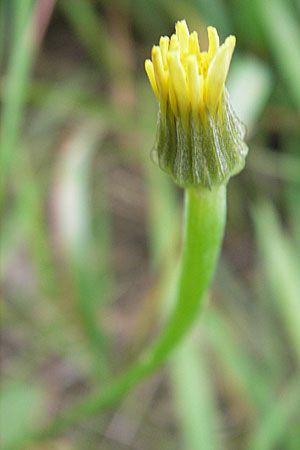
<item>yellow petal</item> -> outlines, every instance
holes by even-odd
[[[200,74],[199,77],[199,89],[200,93],[199,106],[201,114],[204,115],[205,112],[204,97],[205,83],[204,78],[202,74]]]
[[[234,36],[231,36],[226,39],[224,44],[218,49],[212,61],[209,66],[207,76],[206,82],[205,97],[205,101],[210,112],[214,114],[221,95],[223,91],[229,68],[232,56],[236,41]]]
[[[159,41],[162,58],[164,69],[167,70],[167,54],[169,46],[169,37],[165,36],[160,38],[160,43]]]
[[[190,94],[190,99],[192,111],[195,121],[198,121],[199,106],[200,98],[200,80],[196,55],[189,55],[187,58],[187,81]]]
[[[179,115],[178,114],[178,109],[177,102],[174,90],[172,83],[171,76],[169,79],[169,98],[171,106],[172,109],[175,116]]]
[[[209,61],[211,61],[212,60],[216,53],[219,48],[219,37],[216,28],[209,26],[207,29],[208,33],[209,43],[209,51],[208,49]]]
[[[147,74],[150,81],[151,86],[157,98],[158,100],[159,98],[159,96],[157,86],[156,84],[154,70],[152,62],[149,58],[145,62],[145,69]]]
[[[196,31],[195,31],[191,33],[189,37],[189,48],[188,50],[190,55],[193,54],[197,56],[197,60],[199,58],[200,52],[200,48],[199,44],[198,35]]]
[[[156,84],[158,88],[159,98],[162,104],[162,106],[164,106],[166,101],[168,91],[167,86],[167,76],[164,70],[160,48],[159,46],[153,46],[152,51],[152,60],[153,64],[156,83]]]
[[[177,35],[174,34],[171,36],[170,45],[169,49],[172,50],[176,51],[177,49],[179,52],[179,41]]]
[[[185,73],[179,57],[179,53],[175,51],[169,51],[167,56],[168,62],[169,72],[172,83],[177,101],[178,108],[183,120],[184,124],[187,125],[188,115],[188,97]]]
[[[189,31],[185,20],[181,20],[183,21],[178,21],[175,26],[176,34],[178,37],[181,52],[185,53],[188,51],[189,35]]]

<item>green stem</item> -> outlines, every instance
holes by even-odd
[[[221,186],[210,191],[206,189],[197,190],[193,189],[186,190],[185,207],[185,231],[181,273],[176,298],[175,306],[170,318],[159,339],[139,358],[135,361],[131,367],[101,390],[81,401],[62,417],[57,418],[42,434],[42,436],[56,434],[73,423],[112,405],[128,392],[131,387],[153,372],[167,358],[194,323],[203,301],[204,295],[211,281],[221,246],[224,230],[226,214],[226,186]]]

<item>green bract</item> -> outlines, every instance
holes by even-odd
[[[248,148],[244,141],[246,131],[246,127],[238,118],[231,105],[228,93],[225,89],[219,109],[213,118],[207,108],[203,116],[199,115],[199,119],[196,123],[191,112],[190,114],[188,127],[184,127],[180,116],[175,117],[170,107],[164,115],[159,110],[158,119],[158,126],[156,140],[152,153],[153,160],[158,164],[160,168],[169,174],[179,186],[186,188],[199,186],[211,189],[215,186],[219,186],[227,183],[230,177],[240,172],[244,166]]]

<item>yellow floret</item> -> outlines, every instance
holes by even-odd
[[[191,107],[194,119],[197,123],[199,115],[200,91],[200,80],[196,55],[193,54],[188,56],[187,61],[187,82],[190,92],[190,97]]]
[[[187,87],[186,78],[186,74],[180,60],[179,52],[175,51],[169,51],[168,54],[168,62],[169,74],[172,84],[177,102],[178,108],[185,125],[188,119],[189,107]]]
[[[159,96],[155,78],[154,70],[152,62],[149,58],[145,62],[145,69],[147,74],[150,81],[151,86],[158,100],[159,100]]]
[[[209,66],[206,79],[206,95],[205,102],[210,112],[213,114],[215,111],[224,88],[231,60],[232,55],[235,45],[235,36],[231,36],[226,39],[224,44],[219,48],[210,65]]]

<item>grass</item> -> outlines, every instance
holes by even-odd
[[[122,372],[149,342],[170,310],[179,244],[182,195],[150,161],[149,154],[156,132],[156,105],[143,71],[143,62],[159,35],[171,32],[174,20],[185,17],[203,34],[206,24],[216,24],[225,33],[237,34],[237,49],[228,86],[235,105],[248,127],[249,158],[244,172],[233,180],[229,190],[228,225],[221,262],[205,311],[193,334],[177,350],[160,376],[133,390],[124,403],[115,405],[107,413],[80,421],[63,436],[49,435],[43,448],[65,444],[77,448],[133,449],[208,448],[295,449],[300,439],[298,424],[300,416],[298,383],[300,346],[299,286],[300,248],[299,236],[300,182],[299,84],[297,78],[300,68],[299,51],[300,19],[296,1],[246,2],[240,0],[208,2],[147,2],[144,10],[141,4],[98,1],[75,1],[73,9],[64,0],[57,2],[41,47],[35,50],[31,35],[24,40],[34,1],[1,2],[1,59],[4,69],[1,84],[2,117],[1,126],[1,179],[2,217],[1,238],[3,378],[2,408],[8,411],[2,421],[4,448],[25,448],[28,437],[52,421],[60,411],[84,399],[114,375]],[[123,68],[127,85],[133,87],[131,100],[120,95],[119,63],[110,57],[117,54],[120,36],[126,36],[127,56],[132,62]],[[247,27],[247,17],[259,18]]]

